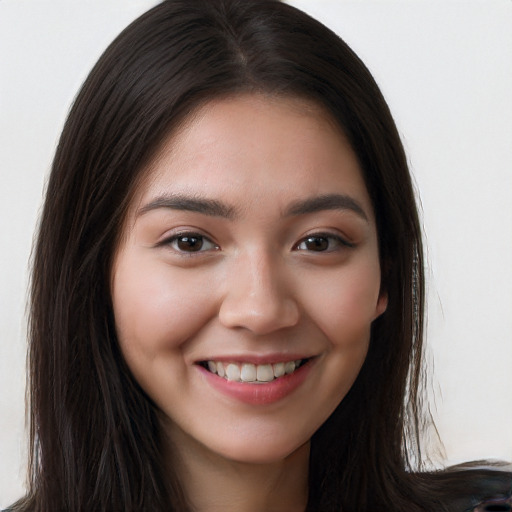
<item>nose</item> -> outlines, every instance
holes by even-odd
[[[285,328],[294,326],[298,323],[300,314],[298,304],[290,287],[286,282],[283,270],[273,259],[271,255],[262,255],[261,253],[239,258],[230,270],[226,283],[226,287],[219,313],[220,322],[226,327],[246,329],[257,335],[264,335]]]

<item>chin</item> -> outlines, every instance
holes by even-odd
[[[269,464],[276,464],[305,450],[309,450],[310,439],[297,441],[294,444],[288,436],[276,436],[270,439],[255,439],[251,442],[245,441],[236,443],[230,442],[229,445],[216,447],[215,452],[222,457],[228,460],[239,463],[264,465]]]

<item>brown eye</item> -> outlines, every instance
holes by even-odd
[[[196,252],[202,249],[203,243],[203,238],[196,236],[184,236],[177,238],[176,243],[177,247],[182,251],[191,252]]]
[[[325,237],[319,237],[316,236],[312,237],[308,237],[300,244],[304,246],[305,250],[314,251],[326,251],[329,247],[329,240]]]
[[[186,253],[203,252],[211,250],[215,250],[219,248],[216,244],[206,237],[195,233],[184,233],[173,236],[164,243],[179,253]]]
[[[354,245],[346,241],[340,237],[332,234],[319,234],[308,236],[300,241],[294,249],[301,251],[324,252],[329,252],[341,249],[345,247],[353,247]]]

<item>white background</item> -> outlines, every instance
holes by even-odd
[[[421,199],[427,247],[429,291],[428,337],[430,363],[435,369],[432,384],[435,395],[432,405],[446,452],[446,459],[435,458],[437,465],[482,458],[512,459],[512,0],[397,0],[297,0],[290,2],[313,14],[340,34],[368,65],[386,96],[401,133]],[[0,0],[0,508],[21,495],[26,451],[24,423],[25,309],[28,259],[44,183],[67,110],[83,79],[105,47],[126,24],[157,2],[150,0]]]

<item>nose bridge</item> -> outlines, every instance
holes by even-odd
[[[264,249],[260,247],[245,251],[238,256],[234,262],[227,279],[225,291],[219,314],[221,322],[228,327],[236,327],[245,328],[259,334],[265,334],[283,328],[292,326],[297,323],[299,315],[298,305],[284,273],[284,269],[279,255],[275,254],[271,249]]]

